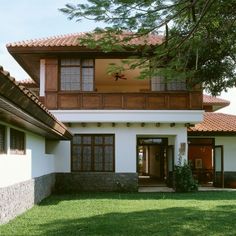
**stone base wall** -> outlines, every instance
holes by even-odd
[[[54,188],[55,182],[55,174],[49,174],[37,178],[22,182],[6,187],[0,188],[0,224],[5,223],[30,208],[35,204],[39,203],[41,200],[50,195]]]
[[[66,193],[87,192],[112,192],[110,191],[119,192],[138,192],[138,177],[137,173],[122,173],[100,172],[82,172],[78,173],[56,173],[56,183],[55,188],[56,192],[61,193]]]

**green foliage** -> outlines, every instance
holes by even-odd
[[[179,165],[175,165],[174,170],[174,188],[176,192],[189,192],[196,191],[198,190],[198,186],[196,180],[193,178],[191,169],[190,165],[185,162],[182,164],[180,160],[178,164]],[[180,159],[181,161],[181,158]]]
[[[67,15],[69,19],[74,19],[79,21],[85,18],[98,22],[103,22],[108,26],[104,29],[96,29],[95,32],[103,35],[95,43],[93,37],[88,37],[84,42],[90,47],[99,47],[106,52],[116,50],[120,51],[126,49],[122,46],[121,42],[125,43],[135,38],[142,38],[147,35],[154,34],[162,35],[164,39],[162,43],[154,46],[146,45],[129,46],[136,50],[138,58],[142,58],[143,62],[151,61],[152,69],[150,72],[150,67],[144,67],[141,76],[143,78],[152,76],[154,74],[164,75],[168,80],[173,79],[184,79],[189,80],[189,90],[195,85],[200,83],[209,92],[215,95],[228,88],[236,86],[236,72],[235,68],[236,62],[236,7],[235,0],[172,0],[168,1],[164,0],[87,0],[87,4],[68,4],[60,10]],[[128,33],[123,39],[114,36],[124,32]],[[136,66],[141,66],[138,62]]]
[[[180,236],[198,235],[217,236],[221,235],[228,236],[236,235],[235,219],[236,209],[236,191],[231,192],[227,191],[221,192],[203,192],[183,194],[184,193],[134,193],[130,194],[106,193],[96,193],[61,195],[53,195],[46,199],[40,204],[34,207],[7,224],[0,226],[0,236],[66,236],[78,235],[87,236],[102,235],[106,236],[110,235],[114,236],[127,235],[132,236],[147,235],[151,235],[165,236],[169,235]]]

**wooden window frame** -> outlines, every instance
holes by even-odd
[[[11,128],[10,129],[10,154],[19,155],[25,155],[25,133],[21,131]]]
[[[0,130],[1,136],[0,140],[1,138],[0,147],[0,154],[5,154],[6,152],[6,127],[4,125],[0,125]]]
[[[81,138],[81,143],[79,144],[74,144],[72,140],[71,144],[71,171],[74,172],[114,172],[115,170],[115,135],[113,134],[75,134],[75,136],[80,136]],[[103,147],[103,155],[102,160],[103,158],[102,165],[103,166],[102,170],[95,170],[95,164],[94,166],[95,160],[95,156],[94,154],[95,150],[95,146],[98,146]],[[91,166],[90,170],[84,170],[83,165],[83,148],[86,146],[90,146],[91,148]],[[80,146],[82,150],[81,151],[81,169],[79,170],[73,166],[73,146]],[[106,146],[111,146],[113,147],[112,160],[112,170],[106,170],[105,167],[105,158],[104,151]],[[104,140],[106,136],[108,136],[112,137],[113,141],[113,143],[111,144],[106,144],[105,145]],[[91,144],[83,144],[82,141],[83,137],[91,137]],[[95,144],[95,137],[103,137],[103,141],[102,144]]]
[[[154,78],[151,78],[149,84],[150,88],[150,91],[155,92],[170,92],[174,91],[173,92],[177,91],[177,92],[181,91],[185,91],[189,90],[187,88],[187,81],[183,82],[182,82],[184,85],[185,85],[185,89],[172,89],[168,88],[168,85],[172,84],[171,83],[172,81],[172,83],[176,82],[177,83],[175,84],[180,84],[182,83],[181,82],[178,82],[176,81],[178,80],[168,81],[170,82],[166,81],[164,80],[166,79],[160,79],[164,81],[163,82],[157,83],[154,84],[159,84],[164,86],[164,88],[159,90],[153,89],[152,90],[152,85],[153,81],[151,80]]]
[[[62,58],[60,59],[59,60],[59,77],[58,75],[59,81],[59,90],[62,92],[94,92],[95,88],[95,59],[91,58]],[[63,67],[67,68],[74,67],[79,67],[80,69],[80,89],[78,90],[62,90],[61,85],[61,68]],[[83,72],[83,68],[93,68],[93,83],[92,90],[90,91],[83,90],[83,78],[82,74]],[[79,59],[80,61],[80,65],[62,65],[61,62],[64,59]],[[84,60],[93,60],[93,66],[84,66],[82,65]]]

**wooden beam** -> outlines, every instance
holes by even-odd
[[[185,123],[185,127],[189,128],[190,127],[190,123]]]
[[[170,127],[174,127],[175,125],[175,123],[170,123]]]

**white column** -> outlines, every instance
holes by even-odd
[[[41,96],[45,96],[45,59],[41,59],[40,62],[40,91],[39,95]]]
[[[175,164],[177,164],[180,156],[182,157],[182,163],[184,163],[184,161],[187,161],[188,152],[187,137],[187,129],[182,129],[182,132],[177,134],[175,141]]]

